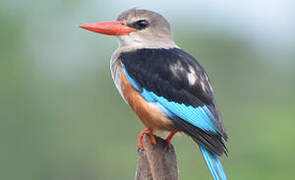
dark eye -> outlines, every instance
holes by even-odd
[[[138,30],[141,30],[147,28],[149,26],[149,22],[146,20],[139,20],[135,22],[130,25],[132,27]]]
[[[137,25],[142,28],[146,28],[149,24],[148,21],[144,20],[140,20],[136,22]]]

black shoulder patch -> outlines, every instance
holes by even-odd
[[[177,48],[172,49],[139,49],[135,51],[127,52],[121,54],[121,60],[130,76],[141,86],[148,90],[153,92],[159,96],[166,97],[169,101],[173,101],[196,107],[204,104],[209,105],[214,105],[214,98],[205,72],[201,65],[197,62],[195,58],[182,50]],[[195,83],[190,83],[188,76],[194,74],[196,79]]]

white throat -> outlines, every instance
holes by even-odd
[[[117,36],[118,40],[119,47],[124,47],[143,48],[166,48],[164,49],[172,48],[176,48],[178,47],[173,40],[167,38],[163,39],[150,38],[152,39],[150,40],[149,40],[142,38],[135,33],[131,33],[127,36]]]

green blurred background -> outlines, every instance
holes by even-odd
[[[0,180],[97,180],[134,179],[137,156],[137,136],[144,127],[123,101],[114,87],[109,70],[109,60],[112,53],[118,46],[115,39],[86,31],[78,28],[77,24],[114,20],[120,12],[133,7],[145,8],[157,11],[164,15],[172,25],[175,39],[179,46],[195,56],[206,69],[211,78],[217,100],[224,117],[228,133],[230,137],[228,142],[229,156],[223,158],[223,164],[229,178],[237,180],[290,179],[294,178],[295,152],[295,109],[295,70],[295,21],[294,0],[274,1],[270,0],[252,1],[237,1],[231,0],[221,2],[217,0],[195,2],[184,0],[178,2],[153,0],[147,1],[110,1],[92,0],[86,1],[54,0],[47,1],[23,0],[14,1],[0,0],[0,7],[0,139]],[[181,180],[210,179],[209,172],[195,144],[185,134],[174,138],[173,142],[177,152]]]

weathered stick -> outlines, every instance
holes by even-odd
[[[138,153],[139,153],[139,157],[135,179],[136,180],[178,180],[178,171],[176,158],[176,154],[174,148],[172,144],[171,143],[169,147],[166,146],[166,141],[156,136],[156,140],[157,144],[153,145],[152,146],[150,138],[148,135],[144,135],[142,142],[143,144],[143,149],[140,149]]]

